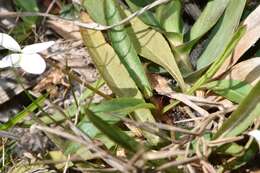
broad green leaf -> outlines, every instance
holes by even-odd
[[[179,33],[180,35],[182,32],[182,26],[181,13],[182,5],[181,0],[173,0],[165,4],[163,4],[158,7],[156,11],[156,16],[159,22],[161,27],[167,32]]]
[[[39,12],[39,9],[37,5],[37,1],[35,0],[17,0],[13,1],[15,2],[17,8],[23,11],[32,12]],[[38,17],[32,16],[28,17],[22,17],[23,20],[27,23],[32,25],[35,24],[36,21]]]
[[[217,57],[222,54],[229,42],[232,38],[232,36],[235,30],[239,23],[245,6],[246,0],[230,0],[230,1],[225,12],[223,17],[214,28],[212,32],[209,37],[210,37],[210,40],[206,48],[203,52],[199,58],[197,62],[197,68],[198,70],[203,68],[214,62]]]
[[[187,55],[189,54],[193,47],[200,39],[203,36],[215,25],[223,13],[227,5],[230,0],[212,0],[208,2],[206,6],[203,10],[201,14],[192,27],[190,31],[187,36],[187,42],[181,45],[180,45],[176,48],[177,52]]]
[[[138,19],[132,20],[132,24],[134,31],[137,35],[139,41],[141,45],[141,50],[139,54],[145,58],[165,68],[178,83],[182,90],[185,91],[186,89],[186,85],[182,77],[182,75],[178,67],[171,50],[167,42],[163,36],[158,32],[149,28],[148,26],[143,23]]]
[[[212,0],[210,1],[209,1],[199,17],[196,21],[194,25],[192,26],[189,37],[189,41],[195,40],[195,39],[199,38],[209,31],[217,22],[223,13],[230,0]]]
[[[152,95],[151,87],[148,80],[141,62],[138,56],[132,41],[125,27],[123,26],[118,26],[108,31],[108,33],[111,43],[112,41],[112,46],[120,59],[121,62],[123,63],[130,75],[133,79],[137,85],[145,95],[147,97],[151,97]],[[122,14],[123,12],[120,7],[119,4],[117,4],[115,0],[106,0],[105,3],[105,14],[106,20],[108,25],[112,25],[122,20]]]
[[[97,68],[104,79],[107,83],[111,90],[119,97],[131,97],[136,98],[143,99],[142,95],[138,89],[136,85],[125,68],[121,63],[118,57],[111,46],[106,42],[101,32],[81,29],[81,33],[85,44]],[[151,110],[145,109],[139,109],[134,112],[134,118],[139,121],[143,122],[147,121],[150,122],[154,122],[155,120],[153,116],[150,111]],[[145,136],[151,144],[156,145],[159,141],[158,137],[149,133],[143,132]],[[89,22],[91,21],[87,15],[82,16],[82,20],[85,22]]]
[[[142,21],[148,25],[155,27],[159,27],[159,24],[154,15],[151,11],[147,11],[142,14],[143,15],[138,16]],[[144,1],[134,0],[133,0],[126,0],[126,2],[130,8],[132,12],[135,12],[139,10],[146,5],[148,4],[144,3]]]
[[[117,127],[109,124],[104,121],[99,117],[92,112],[86,109],[87,110],[85,110],[91,122],[102,132],[112,140],[116,143],[129,150],[133,152],[137,152],[139,148],[140,148],[139,143],[122,131]]]
[[[46,98],[47,97],[43,95],[38,98],[32,103],[23,110],[16,115],[14,117],[10,118],[10,120],[3,124],[0,124],[0,130],[6,130],[14,126],[18,123],[19,123],[29,115],[35,110],[39,107],[38,106],[43,104]]]
[[[246,28],[247,27],[243,26],[241,27],[240,27],[231,40],[222,54],[218,57],[217,57],[215,61],[206,72],[203,76],[201,76],[187,92],[187,94],[192,94],[203,85],[212,79],[212,78],[217,71],[232,52],[235,47],[244,34],[246,30]],[[164,107],[163,112],[167,112],[169,110],[179,102],[174,102]]]
[[[201,87],[211,90],[217,94],[218,94],[236,103],[240,103],[248,94],[251,91],[252,87],[251,85],[246,83],[246,82],[235,80],[217,80],[219,81],[214,81],[206,84]]]
[[[238,107],[223,124],[214,136],[214,139],[226,137],[233,137],[239,135],[245,131],[250,125],[252,125],[256,118],[259,118],[260,114],[260,80],[253,88],[247,96],[240,104]]]
[[[228,57],[232,52],[235,47],[244,34],[245,34],[246,28],[247,27],[243,26],[238,29],[238,30],[233,36],[232,38],[226,47],[223,53],[222,53],[218,56],[214,62],[206,72],[204,75],[199,78],[193,86],[188,92],[190,94],[191,94],[199,88],[204,84],[210,80],[221,66]]]
[[[88,13],[95,22],[105,25],[106,23],[106,21],[104,11],[104,4],[105,0],[98,0],[98,2],[97,4],[97,0],[83,0],[82,3],[83,7],[86,8]]]

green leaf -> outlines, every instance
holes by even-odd
[[[127,31],[124,26],[118,26],[108,31],[108,33],[111,43],[112,41],[112,46],[120,59],[121,63],[122,62],[137,85],[145,95],[147,97],[151,97],[152,95],[152,90],[148,80],[141,62],[138,56],[132,41]],[[105,12],[106,20],[108,25],[112,25],[122,20],[123,18],[122,16],[123,12],[120,8],[120,6],[114,1],[116,0],[106,0],[105,3]]]
[[[148,26],[143,23],[138,19],[136,19],[132,21],[132,25],[134,30],[141,45],[141,50],[139,54],[145,58],[165,68],[178,83],[182,90],[185,91],[186,89],[186,85],[182,77],[182,75],[178,67],[171,50],[167,42],[163,36],[158,32],[149,28]]]
[[[182,5],[181,0],[173,0],[169,2],[170,3],[160,5],[157,9],[156,12],[156,16],[159,22],[161,27],[167,32],[179,33],[180,35],[182,32],[182,26],[181,13]]]
[[[112,91],[119,97],[131,97],[136,98],[143,99],[141,92],[138,89],[135,83],[129,75],[129,74],[110,45],[106,42],[101,32],[81,29],[82,38],[92,58],[92,59],[100,73]],[[144,122],[146,121],[151,122],[155,122],[155,120],[149,109],[139,109],[134,112],[134,118],[138,121]],[[148,141],[155,146],[159,142],[159,138],[154,135],[149,133],[143,132]],[[89,22],[91,21],[88,16],[82,16],[83,22]]]
[[[154,15],[151,11],[147,11],[142,14],[143,15],[138,16],[142,21],[148,25],[159,28],[159,24]],[[144,3],[143,2],[145,1],[133,0],[126,0],[126,2],[130,8],[132,12],[135,12],[139,10],[146,5],[148,4]]]
[[[185,39],[187,37],[188,42],[185,43],[176,47],[177,52],[181,53],[188,56],[193,47],[200,39],[203,36],[215,25],[223,13],[227,5],[230,0],[212,0],[208,2],[206,6],[203,10],[201,14],[192,27],[188,35],[185,35]]]
[[[131,2],[137,6],[142,7],[143,7],[154,2],[156,0],[130,0]]]
[[[125,148],[133,152],[137,152],[140,147],[139,143],[132,138],[130,137],[118,128],[110,125],[104,121],[99,117],[89,110],[85,109],[87,110],[85,110],[91,122],[102,132],[112,140],[116,143]]]
[[[51,120],[49,116],[45,116],[39,117],[42,122],[47,125],[50,124],[57,122],[61,122],[65,120],[64,114],[63,116],[58,110],[57,112],[53,113],[51,117],[52,118]],[[78,107],[77,107],[76,103],[73,103],[73,104],[66,108],[65,111],[66,115],[71,118],[75,116],[76,115],[78,111]],[[87,89],[80,95],[79,99],[78,97],[78,102],[82,102],[86,99],[93,96],[95,94],[94,91]],[[91,87],[92,87],[98,90],[100,87],[104,85],[104,80],[102,79],[100,79],[95,82],[91,84],[90,83]],[[27,121],[23,123],[26,125],[30,125],[34,123],[34,121]],[[55,120],[55,122],[52,121]]]
[[[12,30],[11,34],[15,37],[18,42],[22,42],[26,40],[32,32],[32,29],[36,23],[38,18],[37,16],[32,16],[28,17],[22,17],[23,22],[19,22],[17,26]],[[37,5],[37,1],[35,0],[15,0],[14,2],[16,6],[19,9],[16,11],[34,12],[39,12],[39,9]]]
[[[106,21],[104,11],[104,4],[105,0],[99,0],[97,4],[97,0],[83,0],[82,3],[83,7],[86,8],[86,9],[88,13],[95,22],[105,25],[106,23]]]
[[[226,137],[233,137],[239,135],[245,131],[250,125],[252,125],[256,118],[259,118],[260,114],[260,80],[253,88],[247,96],[240,104],[238,107],[223,124],[221,127],[214,136],[214,139]]]
[[[214,75],[221,66],[232,52],[235,47],[246,31],[246,27],[245,26],[241,26],[243,27],[240,27],[231,40],[224,51],[220,56],[216,58],[216,60],[210,67],[203,76],[201,76],[187,92],[187,94],[192,94],[203,85],[209,81]],[[164,107],[163,112],[167,112],[169,110],[179,102],[174,102]]]
[[[120,121],[121,118],[126,117],[129,113],[138,111],[139,110],[144,110],[144,108],[153,108],[155,107],[151,104],[145,103],[144,101],[140,99],[130,98],[117,98],[119,99],[114,99],[106,101],[104,101],[98,104],[92,105],[90,105],[88,109],[94,113],[100,118],[104,121],[109,124],[115,124]],[[101,132],[93,126],[93,124],[85,117],[78,125],[79,128],[91,137],[94,138]]]
[[[251,91],[252,87],[251,85],[241,81],[235,80],[217,80],[219,81],[214,81],[206,84],[201,87],[211,90],[217,94],[218,94],[236,103],[240,103],[249,93]]]
[[[60,12],[60,16],[64,18],[72,20],[75,19],[79,18],[80,13],[81,9],[80,5],[75,3],[71,3],[73,4],[67,4],[63,6],[62,7],[61,11]]]
[[[3,124],[0,124],[0,130],[6,130],[14,126],[18,123],[22,121],[23,119],[29,115],[35,110],[39,107],[38,106],[43,104],[46,98],[46,95],[45,97],[44,95],[39,97],[22,111],[20,112],[16,115],[10,119],[10,120]]]
[[[218,56],[214,62],[206,72],[206,73],[197,80],[193,86],[188,92],[190,94],[191,94],[199,88],[204,84],[210,80],[221,66],[228,57],[232,52],[235,47],[239,41],[245,33],[246,32],[246,28],[247,27],[243,26],[238,29],[238,30],[233,36],[231,40],[226,47],[223,53],[222,53]]]
[[[225,12],[223,17],[214,28],[212,32],[209,37],[211,38],[206,48],[203,52],[201,56],[199,58],[197,62],[197,68],[198,70],[203,68],[214,62],[217,57],[222,54],[223,51],[226,47],[231,39],[234,32],[239,23],[245,6],[246,0],[230,0],[230,1]]]
[[[195,39],[199,38],[209,31],[216,23],[219,19],[223,13],[230,0],[213,0],[209,1],[201,14],[192,27],[189,36],[189,41],[195,40]]]
[[[35,0],[16,0],[14,1],[15,3],[17,8],[23,10],[21,11],[34,12],[39,12],[39,9],[37,5],[37,1]],[[29,16],[31,17],[22,17],[22,18],[27,24],[31,24],[31,25],[35,24],[35,21],[36,23],[38,17],[34,16]]]
[[[96,113],[102,112],[111,113],[130,113],[134,111],[135,110],[142,108],[154,109],[155,107],[154,105],[149,103],[145,103],[143,99],[131,98],[127,98],[121,97],[123,98],[117,98],[99,103],[94,105],[92,105],[88,108],[92,111]]]

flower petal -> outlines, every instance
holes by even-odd
[[[22,53],[29,54],[31,54],[43,51],[43,50],[47,49],[55,43],[54,41],[50,41],[48,42],[38,43],[26,46],[22,49]]]
[[[27,72],[33,74],[40,74],[44,72],[46,68],[46,64],[44,60],[40,55],[35,53],[36,54],[22,54],[22,56],[21,60],[19,64],[22,69]]]
[[[8,49],[15,52],[20,52],[21,50],[21,49],[18,43],[10,36],[9,35],[4,33],[0,33],[0,46],[6,49]]]
[[[260,130],[253,130],[248,133],[248,134],[256,139],[256,140],[260,142]]]
[[[17,66],[19,61],[21,57],[21,54],[10,54],[12,55],[8,55],[4,57],[0,60],[0,68],[4,68],[14,66],[16,67]]]

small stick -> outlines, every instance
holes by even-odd
[[[155,7],[165,3],[169,2],[169,0],[157,0],[152,3],[147,5],[129,16],[117,23],[112,25],[108,26],[93,22],[89,23],[85,23],[78,21],[74,21],[53,15],[44,13],[30,12],[1,12],[0,14],[0,18],[12,17],[23,16],[38,16],[47,17],[53,20],[67,21],[73,23],[73,24],[81,27],[86,29],[99,30],[97,31],[107,30],[111,29],[115,27],[129,23],[130,21],[136,17],[141,15],[147,11]]]

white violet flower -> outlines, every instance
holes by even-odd
[[[10,36],[9,35],[4,33],[0,33],[0,49],[7,49],[15,53],[8,55],[4,57],[0,60],[0,68],[12,67],[12,66],[16,67],[20,67],[26,72],[33,74],[40,74],[44,72],[46,68],[46,64],[44,59],[37,53],[47,49],[55,43],[54,41],[45,42],[41,43],[38,43],[26,46],[22,49],[21,48],[17,42]]]

